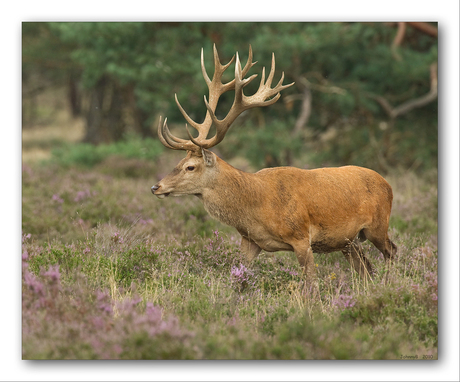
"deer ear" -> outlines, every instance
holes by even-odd
[[[214,166],[216,161],[214,153],[206,149],[202,148],[201,150],[204,161],[207,167],[211,167]]]

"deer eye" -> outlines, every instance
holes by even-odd
[[[195,168],[195,166],[189,166],[185,169],[188,171],[193,171]]]

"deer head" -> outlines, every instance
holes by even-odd
[[[275,70],[275,58],[273,53],[271,70],[265,82],[265,68],[263,68],[259,88],[253,96],[246,96],[243,92],[243,88],[249,84],[258,74],[245,78],[250,68],[257,63],[252,61],[252,48],[249,46],[249,55],[247,63],[242,69],[238,54],[236,52],[235,78],[227,83],[222,83],[222,76],[225,71],[235,60],[235,56],[225,65],[221,64],[215,44],[213,48],[215,69],[212,81],[205,70],[203,48],[201,52],[201,65],[202,73],[209,90],[209,101],[204,95],[204,101],[207,111],[204,121],[200,124],[192,120],[180,104],[175,94],[175,100],[186,121],[186,130],[190,139],[182,139],[171,134],[167,124],[167,118],[163,122],[161,116],[158,127],[158,136],[163,145],[171,149],[188,151],[187,155],[175,168],[171,173],[151,188],[152,193],[161,198],[171,195],[201,194],[203,187],[215,178],[217,157],[209,149],[215,146],[222,141],[234,120],[244,111],[252,108],[273,105],[280,97],[280,91],[294,84],[283,85],[284,73],[276,86],[271,88]],[[234,90],[234,100],[230,110],[226,116],[220,120],[216,117],[215,112],[220,96],[229,90]],[[213,124],[216,129],[216,134],[208,139],[208,133]],[[192,135],[187,124],[193,127],[199,133],[196,137]]]

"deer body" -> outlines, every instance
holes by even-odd
[[[237,55],[235,80],[225,84],[221,84],[221,75],[232,61],[226,65],[221,65],[214,47],[216,69],[212,82],[206,75],[202,55],[202,69],[210,91],[210,103],[205,100],[208,112],[204,122],[200,125],[191,120],[176,100],[187,121],[200,133],[195,139],[186,128],[191,140],[185,140],[172,136],[165,122],[159,124],[158,133],[161,141],[167,148],[187,150],[187,155],[170,174],[152,187],[152,191],[157,197],[188,195],[198,196],[211,216],[228,225],[235,227],[242,237],[241,250],[249,262],[263,250],[270,252],[281,251],[294,251],[307,276],[314,279],[316,274],[313,252],[322,253],[341,251],[356,271],[364,278],[373,274],[372,265],[362,253],[356,239],[369,240],[390,260],[396,252],[396,247],[389,239],[387,234],[392,202],[392,191],[390,186],[378,173],[365,168],[353,166],[307,170],[290,167],[282,167],[265,169],[253,174],[237,170],[207,149],[219,143],[238,114],[250,107],[269,105],[279,98],[279,91],[290,85],[281,85],[283,78],[274,89],[270,87],[274,72],[274,56],[272,62],[272,70],[265,84],[263,71],[260,89],[254,96],[246,97],[241,90],[254,76],[247,79],[241,79],[253,64],[251,50],[248,62],[242,71]],[[235,100],[232,109],[224,120],[218,120],[214,114],[219,96],[229,89],[235,89]],[[216,124],[216,136],[206,139],[212,123]]]

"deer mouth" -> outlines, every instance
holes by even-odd
[[[156,196],[161,199],[162,199],[169,196],[170,195],[169,191],[168,193],[160,194],[153,194]]]
[[[161,186],[156,185],[151,188],[151,190],[152,194],[156,196],[161,199],[170,195],[170,192],[160,193],[156,193],[159,191],[160,187]]]

